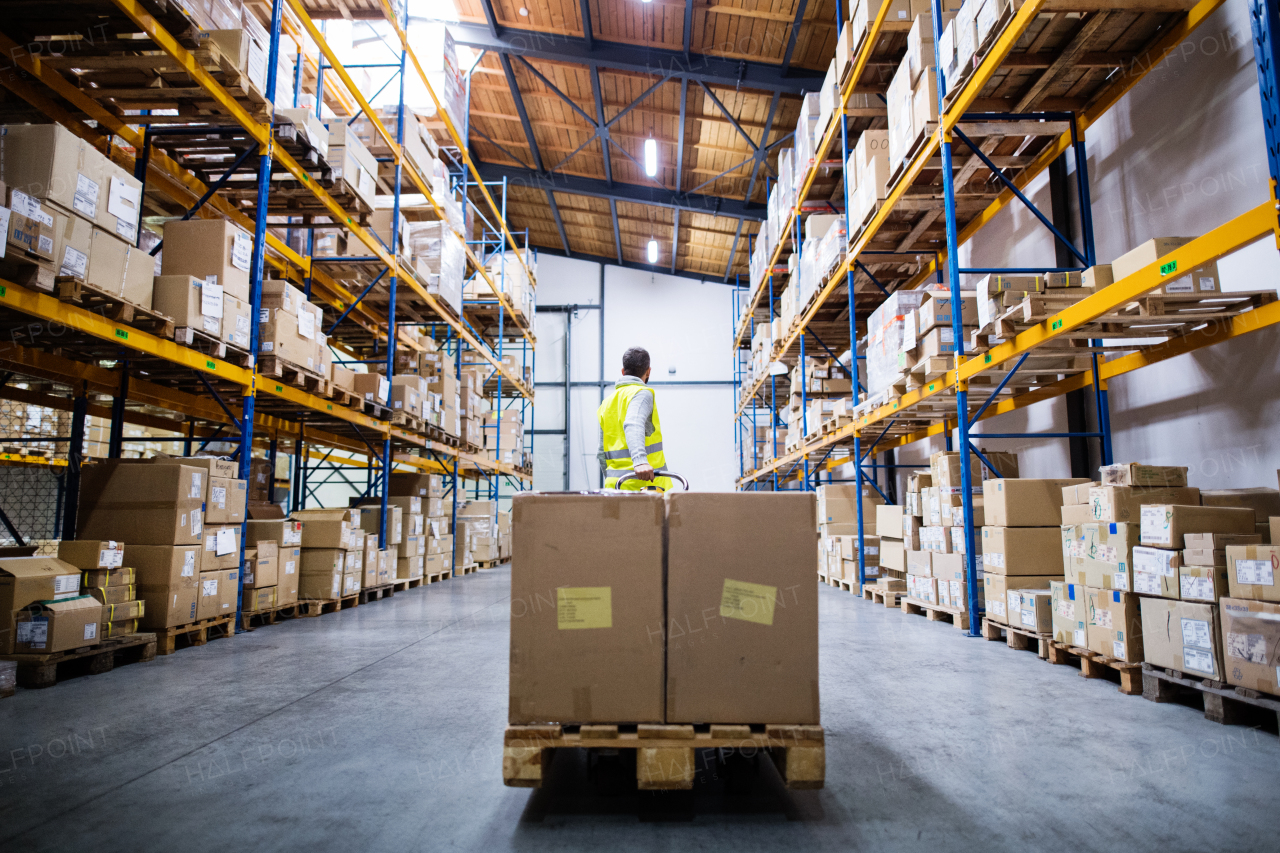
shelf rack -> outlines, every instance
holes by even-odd
[[[265,266],[299,286],[323,311],[334,346],[353,361],[385,363],[391,375],[397,347],[417,347],[409,328],[429,326],[461,371],[463,357],[490,367],[501,410],[518,400],[527,418],[532,409],[532,386],[503,361],[504,347],[515,341],[523,368],[531,370],[535,342],[530,317],[515,309],[504,284],[508,246],[531,284],[535,283],[526,255],[501,216],[504,207],[483,184],[478,189],[498,238],[480,241],[480,250],[503,253],[495,277],[457,229],[471,277],[484,281],[493,295],[486,302],[482,329],[431,294],[423,282],[366,227],[360,206],[340,202],[316,178],[275,122],[272,102],[209,62],[207,38],[178,5],[162,0],[103,0],[77,4],[73,13],[52,5],[19,0],[0,29],[0,43],[24,75],[7,75],[2,84],[30,108],[27,115],[7,120],[56,120],[144,182],[144,206],[162,217],[225,217],[253,235],[251,274],[252,316],[258,316]],[[68,536],[73,530],[86,413],[110,419],[112,456],[119,456],[125,422],[185,433],[185,446],[215,440],[236,442],[242,477],[247,478],[256,438],[274,466],[279,440],[294,441],[294,507],[305,506],[307,464],[316,446],[366,456],[368,496],[382,498],[385,519],[387,478],[394,467],[448,475],[456,522],[458,496],[466,479],[487,482],[495,499],[502,480],[525,489],[531,472],[440,436],[417,433],[314,392],[259,372],[256,322],[248,352],[230,361],[12,282],[0,281],[0,323],[12,343],[0,346],[0,367],[55,387],[59,394],[0,387],[0,396],[73,413],[68,459],[9,458],[7,464],[52,464],[67,468],[68,495],[60,522]],[[295,46],[294,106],[308,81],[318,101],[365,118],[391,153],[392,245],[397,245],[402,186],[416,188],[443,221],[445,213],[403,149],[405,73],[418,73],[470,170],[466,149],[411,49],[403,20],[387,2],[380,7],[400,43],[393,80],[400,82],[396,133],[390,133],[299,0],[269,0],[269,47],[267,92],[274,93],[283,33]],[[275,233],[300,224],[280,212],[274,175],[295,181],[293,197],[306,200],[304,223],[345,229],[367,253],[351,260],[364,265],[368,283],[359,294],[326,270],[330,262],[296,251]],[[111,50],[127,50],[136,62],[187,76],[189,87],[125,93],[76,84],[86,69],[112,66]],[[231,170],[216,181],[192,171],[181,161],[193,151],[220,154],[234,148],[241,152]],[[22,47],[83,30],[99,35],[76,43],[74,56],[34,55]],[[152,97],[180,98],[179,115],[166,114],[167,103],[125,114],[118,111],[111,97]],[[249,193],[226,188],[239,167],[254,173]],[[363,299],[384,278],[380,306]],[[459,176],[450,176],[448,192],[462,184],[465,204],[474,206]],[[112,396],[110,407],[90,403],[90,396]],[[124,46],[112,39],[130,33]]]
[[[855,389],[861,389],[857,346],[861,288],[855,284],[855,270],[861,270],[885,298],[893,284],[910,289],[946,275],[950,297],[959,305],[961,275],[1024,270],[964,269],[946,260],[1015,199],[1027,206],[1077,258],[1080,268],[1095,264],[1083,133],[1222,4],[1222,0],[1191,3],[1091,4],[1082,0],[1024,0],[998,33],[969,77],[948,97],[943,69],[938,68],[939,119],[863,229],[846,220],[851,238],[846,257],[770,353],[771,362],[798,355],[801,364],[813,321],[834,309],[847,323],[851,354],[849,370]],[[741,466],[740,489],[777,488],[797,477],[801,488],[813,488],[823,472],[852,462],[859,494],[865,482],[880,490],[864,467],[873,454],[939,435],[968,449],[972,423],[1088,387],[1095,395],[1098,424],[1092,432],[1038,434],[1042,437],[1086,437],[1100,440],[1103,465],[1111,463],[1108,380],[1136,369],[1280,323],[1280,305],[1271,294],[1242,294],[1241,305],[1209,316],[1208,321],[1150,333],[1163,341],[1113,345],[1108,339],[1126,334],[1105,322],[1145,297],[1173,271],[1193,269],[1271,235],[1280,245],[1275,186],[1280,178],[1280,91],[1277,87],[1275,35],[1280,27],[1276,0],[1248,0],[1266,131],[1272,198],[1134,273],[1060,310],[1046,309],[1013,328],[1003,341],[967,354],[960,312],[954,312],[953,336],[959,345],[948,369],[924,377],[914,389],[896,389],[860,404],[851,423],[823,434],[806,436],[794,450],[760,461],[754,426],[759,409],[767,409],[776,448],[777,406],[759,404],[767,374],[745,382],[736,415]],[[1051,73],[1072,69],[1113,15],[1165,14],[1119,75],[1110,75],[1080,104],[1044,103],[1039,115],[1026,115],[1052,82]],[[1045,77],[1007,113],[976,113],[1011,75],[1033,66],[1019,47],[1048,12],[1091,16],[1055,58],[1049,59]],[[1021,192],[1029,182],[1068,150],[1075,153],[1083,250],[1064,238]],[[879,247],[875,241],[894,218],[911,223],[908,235],[894,250],[916,249],[929,260],[878,278],[860,263]],[[980,610],[969,453],[961,452],[969,612]],[[768,318],[773,319],[772,265],[747,297],[738,301],[746,310],[734,328],[735,377],[744,378],[739,348],[749,340],[762,293],[769,293]],[[995,198],[965,211],[958,191],[975,172],[986,171],[1004,186]],[[854,72],[840,94],[843,106],[876,44],[888,6],[886,2],[858,52]],[[1011,134],[1023,139],[1019,158],[993,163],[991,140]],[[928,216],[944,219],[946,241],[931,247],[918,242],[929,230]],[[830,145],[837,125],[849,151],[848,117],[842,114],[824,134],[823,149]],[[940,190],[941,203],[921,215],[910,199]],[[859,581],[865,581],[863,513],[858,501]],[[941,37],[941,4],[934,0],[935,42]],[[777,377],[771,378],[769,404],[777,403]],[[1050,36],[1041,28],[1031,44],[1043,44]],[[968,164],[955,168],[959,152],[970,154]],[[813,180],[810,174],[802,185],[800,203]],[[743,433],[750,429],[750,453]],[[871,309],[884,300],[872,296]],[[977,637],[977,619],[969,631]]]

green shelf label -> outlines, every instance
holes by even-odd
[[[1054,321],[1051,325],[1051,330],[1056,330],[1061,328],[1064,322],[1060,319]]]
[[[283,391],[283,386],[276,384],[275,389],[277,393],[282,393]]]
[[[7,288],[4,286],[0,286],[0,297],[3,297],[7,295]]]
[[[327,404],[326,407],[327,410],[331,411],[333,410],[333,406],[331,404]]]
[[[934,385],[936,384],[930,384],[929,389],[930,391],[934,391],[936,386]]]
[[[987,364],[991,363],[992,359],[992,356],[988,353],[984,355],[984,363]]]
[[[1177,271],[1178,263],[1176,259],[1160,266],[1160,275],[1165,276]]]
[[[209,370],[216,370],[216,366],[215,362],[206,359],[206,368]]]
[[[128,332],[122,329],[117,328],[115,331],[115,336],[126,341],[129,337]]]

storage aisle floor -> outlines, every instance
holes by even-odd
[[[1274,850],[1280,823],[1280,743],[1274,733],[1210,724],[1196,711],[1121,695],[1110,682],[1085,682],[1077,673],[995,643],[962,637],[959,631],[822,588],[822,705],[828,745],[826,790],[787,793],[770,765],[762,767],[750,794],[730,796],[714,772],[701,774],[694,795],[639,796],[605,765],[598,788],[588,783],[585,759],[562,753],[543,790],[505,788],[500,777],[500,746],[506,711],[508,569],[499,568],[323,618],[298,620],[167,657],[0,700],[0,849],[137,851],[186,850],[612,850],[772,851],[781,849],[970,850]]]

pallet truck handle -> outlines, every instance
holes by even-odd
[[[686,479],[677,473],[669,471],[665,471],[659,472],[655,471],[655,478],[659,476],[672,478],[679,481],[683,487],[684,491],[689,491],[689,486]],[[618,478],[614,487],[615,489],[620,488],[623,483],[632,479],[640,479],[633,473],[627,473]]]

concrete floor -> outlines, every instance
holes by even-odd
[[[821,587],[822,698],[827,740],[827,787],[820,791],[787,793],[767,762],[746,794],[730,795],[713,764],[692,794],[637,795],[621,768],[598,767],[591,785],[584,757],[559,755],[544,790],[505,788],[500,777],[500,746],[506,711],[508,570],[503,567],[323,618],[298,620],[137,665],[0,700],[0,851],[351,850],[659,850],[753,851],[839,849],[955,851],[1276,850],[1280,825],[1280,741],[1265,730],[1215,726],[1191,708],[1147,702],[1000,644],[966,638],[953,628],[863,602],[829,587]]]

